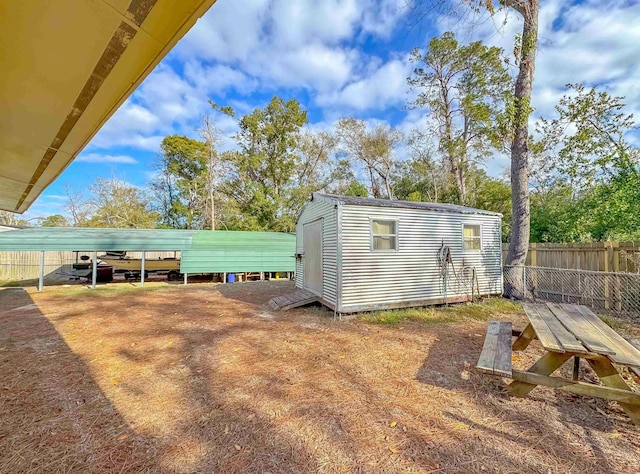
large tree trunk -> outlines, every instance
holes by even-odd
[[[386,189],[387,197],[389,200],[393,200],[393,194],[390,181],[390,177],[388,176],[386,176],[384,180]]]
[[[444,114],[446,143],[445,147],[451,171],[458,193],[458,203],[462,205],[466,204],[466,181],[465,171],[461,162],[457,155],[458,151],[453,145],[454,141],[453,132],[453,121],[448,89],[445,83],[441,81],[440,90],[441,97],[445,107]]]
[[[466,160],[459,160],[457,163],[457,174],[456,176],[459,193],[459,200],[461,205],[467,205],[467,199],[466,176]]]
[[[531,110],[531,96],[537,46],[539,0],[530,0],[526,2],[505,2],[506,5],[515,9],[521,13],[524,19],[521,54],[518,77],[515,86],[515,114],[514,133],[511,148],[512,221],[510,245],[505,265],[524,265],[529,245],[530,227],[529,177],[530,171],[528,144],[528,121]],[[523,279],[517,277],[507,283],[510,287],[504,288],[507,294],[517,297],[524,297]]]

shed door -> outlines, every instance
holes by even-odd
[[[322,257],[322,238],[323,220],[319,219],[311,223],[304,224],[303,229],[304,267],[304,288],[322,297],[323,280]]]

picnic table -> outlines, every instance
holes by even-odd
[[[640,367],[640,350],[623,338],[585,306],[566,304],[532,304],[524,303],[523,307],[529,322],[522,332],[514,331],[510,322],[490,321],[483,349],[477,366],[480,371],[513,379],[507,390],[513,396],[524,397],[539,384],[578,394],[602,398],[618,402],[635,424],[640,425],[640,395],[632,390],[612,363],[637,371]],[[512,370],[512,351],[524,351],[535,338],[539,340],[545,352],[528,370]],[[585,360],[598,376],[603,385],[579,381],[580,359]],[[550,376],[573,357],[573,379]],[[517,339],[511,344],[514,335]]]

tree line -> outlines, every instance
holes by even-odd
[[[510,170],[511,179],[490,177],[485,170],[487,160],[512,153],[523,113],[509,69],[510,60],[501,49],[476,42],[461,45],[451,31],[430,41],[424,50],[416,48],[410,56],[415,69],[407,81],[414,94],[407,107],[424,113],[423,125],[405,133],[392,126],[351,117],[341,118],[331,130],[317,130],[309,125],[306,111],[297,100],[275,97],[265,106],[239,117],[233,108],[211,102],[211,114],[203,119],[198,138],[175,135],[164,137],[156,164],[156,176],[145,189],[135,187],[117,178],[100,178],[85,190],[67,189],[66,216],[57,215],[44,218],[40,225],[63,226],[217,229],[294,232],[298,212],[313,191],[388,199],[454,203],[503,213],[505,241],[511,239],[514,169]],[[538,119],[535,134],[527,136],[527,191],[530,195],[531,241],[583,241],[612,239],[625,240],[640,239],[640,177],[637,148],[625,138],[636,127],[632,115],[625,112],[624,99],[593,88],[571,83],[552,116]],[[214,124],[221,113],[237,121],[237,131],[232,137],[233,149],[222,151],[224,137]],[[522,61],[522,50],[515,57]]]

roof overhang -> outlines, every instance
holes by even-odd
[[[209,8],[216,0],[9,0],[0,3],[0,133],[0,209],[23,213],[34,201],[64,170],[119,107],[178,41]]]

